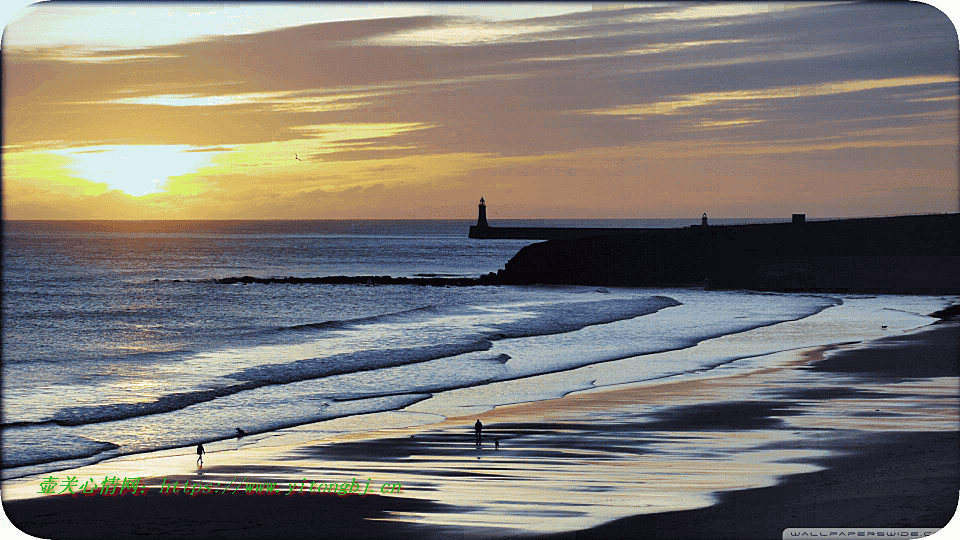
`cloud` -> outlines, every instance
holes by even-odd
[[[183,150],[183,152],[224,152],[233,151],[234,148],[218,146],[219,147],[200,148],[196,148]]]
[[[948,18],[921,4],[792,4],[774,12],[761,5],[721,6],[680,4],[499,21],[460,16],[402,17],[308,24],[243,35],[216,36],[170,45],[95,50],[72,47],[5,50],[5,151],[32,152],[46,148],[78,155],[103,146],[162,146],[210,155],[210,162],[171,173],[159,192],[180,198],[151,198],[150,212],[169,204],[179,215],[305,217],[394,212],[383,193],[439,211],[455,204],[455,189],[476,193],[489,179],[499,194],[518,198],[530,214],[554,208],[634,216],[644,208],[689,211],[710,201],[733,200],[725,208],[738,209],[740,193],[768,175],[748,165],[762,155],[791,165],[778,171],[787,185],[828,155],[837,177],[852,178],[858,166],[876,170],[877,148],[911,157],[910,149],[939,152],[957,146],[957,35]],[[707,182],[707,178],[670,162],[689,159],[722,178],[709,181],[720,193],[673,182],[682,172]],[[925,172],[945,182],[956,176],[956,164],[938,159],[943,168]],[[646,197],[652,178],[665,179],[657,191],[684,204]],[[576,205],[536,198],[540,189],[576,199]],[[409,186],[424,187],[423,177],[435,183],[428,203]],[[106,206],[127,212],[147,211],[147,206],[114,202]],[[888,170],[916,170],[913,158],[901,166],[888,162]],[[931,196],[956,188],[952,185],[921,192]],[[721,173],[710,159],[742,174]],[[941,208],[932,197],[916,208]],[[89,174],[85,179],[103,185],[103,175]],[[324,194],[310,206],[298,202]],[[381,179],[372,171],[393,171]]]

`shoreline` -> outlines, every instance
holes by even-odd
[[[128,456],[56,474],[96,477],[146,475],[155,486],[159,479],[217,481],[238,476],[287,484],[301,479],[342,481],[363,473],[379,481],[403,482],[403,494],[335,497],[319,495],[270,496],[228,495],[230,505],[219,504],[212,494],[188,501],[184,495],[54,498],[9,501],[14,481],[4,482],[4,509],[18,524],[75,537],[77,528],[170,536],[166,523],[181,522],[181,537],[200,537],[218,530],[239,537],[314,529],[351,538],[394,536],[440,537],[452,532],[473,537],[528,536],[594,538],[616,537],[619,526],[629,530],[686,531],[679,537],[712,538],[725,527],[758,520],[766,534],[778,526],[776,516],[753,509],[761,502],[777,500],[781,508],[801,508],[800,516],[818,515],[801,509],[811,490],[831,499],[830,509],[863,505],[863,498],[843,491],[844,478],[893,470],[900,476],[887,478],[892,485],[907,477],[923,478],[922,487],[947,486],[939,490],[911,493],[914,498],[938,497],[932,507],[908,507],[905,515],[888,514],[888,524],[910,517],[941,520],[956,511],[941,509],[957,493],[956,432],[956,362],[942,362],[955,356],[960,327],[955,321],[928,325],[904,334],[848,346],[823,346],[765,356],[753,368],[712,370],[699,378],[627,384],[572,393],[560,398],[497,407],[485,412],[448,418],[437,423],[404,426],[404,412],[395,413],[396,427],[317,439],[310,425],[288,430],[285,437],[264,437],[252,444],[213,453],[202,471],[192,470],[192,447]],[[863,367],[880,351],[897,350],[908,359],[918,346],[929,349],[912,364],[932,383],[878,376]],[[883,428],[902,424],[902,401],[909,394],[912,408],[931,417],[892,434]],[[529,510],[540,505],[544,526],[584,522],[566,532],[530,530]],[[692,486],[676,488],[689,500],[669,496],[651,506],[645,501],[684,476],[693,479]],[[487,426],[484,448],[473,449],[471,425],[479,417]],[[608,514],[580,515],[584,501],[610,506]],[[746,466],[772,472],[752,479],[740,478]],[[824,388],[804,387],[802,377],[833,381]],[[699,498],[704,489],[719,494],[718,501]],[[705,452],[708,461],[692,461],[689,452]],[[635,487],[643,488],[634,501],[622,499]],[[18,483],[36,492],[38,478]],[[828,416],[833,434],[815,421]],[[901,494],[870,498],[888,504]],[[500,451],[489,447],[493,436],[503,441]],[[808,438],[777,438],[790,430]],[[802,520],[781,526],[817,527]],[[946,392],[952,405],[947,411],[940,397]],[[673,469],[671,476],[643,468]],[[746,531],[737,529],[736,538],[752,538]],[[730,447],[732,438],[750,440]],[[675,446],[694,439],[696,447]],[[904,461],[913,468],[890,468]],[[723,400],[726,391],[739,400]],[[62,516],[51,526],[49,515]],[[200,521],[218,524],[213,530]]]
[[[870,432],[851,440],[832,441],[834,455],[811,460],[823,469],[811,472],[788,475],[774,486],[721,492],[716,504],[703,508],[630,516],[584,530],[536,536],[538,540],[635,538],[638,530],[650,538],[715,540],[780,538],[785,528],[833,528],[837,530],[856,528],[947,528],[949,537],[956,538],[960,527],[960,423],[951,431]],[[811,371],[856,374],[866,379],[951,378],[955,381],[960,367],[960,323],[942,320],[913,332],[871,341],[860,347],[841,348],[827,359],[821,354],[805,368]],[[947,316],[957,314],[955,306],[944,311]]]
[[[779,539],[786,528],[832,528],[839,531],[855,528],[947,528],[955,534],[960,530],[957,510],[960,462],[960,431],[948,432],[911,432],[889,435],[891,440],[873,441],[866,445],[852,444],[842,449],[849,455],[826,458],[819,462],[823,470],[789,476],[775,486],[726,492],[720,495],[718,503],[712,506],[690,510],[631,516],[589,529],[534,537],[540,540],[578,540],[636,538],[637,531],[643,531],[644,537],[661,539],[718,540]]]

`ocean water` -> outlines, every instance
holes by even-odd
[[[328,276],[333,275],[476,276],[499,269],[528,241],[488,241],[467,239],[467,221],[224,221],[216,222],[4,222],[3,251],[2,477],[12,478],[91,463],[114,456],[190,445],[233,437],[238,426],[253,436],[292,426],[403,408],[430,400],[432,414],[465,413],[471,405],[484,407],[553,397],[599,385],[597,376],[584,377],[584,368],[640,356],[610,384],[677,376],[717,367],[743,354],[724,350],[660,360],[664,352],[688,349],[705,340],[810,317],[851,301],[840,296],[659,289],[538,286],[452,287],[293,284],[217,284],[212,280],[233,276]],[[950,303],[946,298],[916,297],[889,300],[870,308],[894,318],[898,309],[906,315],[903,325],[921,325],[922,315]],[[500,225],[601,226],[685,226],[692,220],[615,220],[607,221],[504,222]],[[511,380],[510,391],[481,391]],[[799,346],[787,339],[780,349],[762,351],[767,354]]]

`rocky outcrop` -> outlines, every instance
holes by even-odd
[[[333,284],[456,286],[538,284],[569,284],[599,286],[697,286],[775,291],[811,291],[885,293],[960,294],[960,214],[935,215],[733,226],[696,226],[679,229],[636,229],[625,233],[579,238],[572,236],[524,246],[500,271],[476,278],[359,276],[293,277],[232,277],[212,280],[220,284]]]
[[[706,286],[712,288],[741,288],[771,291],[814,291],[949,294],[960,293],[960,214],[933,215],[736,226],[689,227],[684,229],[646,230],[641,234],[553,240],[524,247],[497,275],[497,282],[518,284],[531,283],[636,286]]]
[[[212,281],[218,284],[343,284],[378,285],[410,285],[433,286],[466,286],[499,284],[495,274],[491,273],[477,278],[460,278],[426,277],[419,278],[380,276],[333,276],[311,277],[276,277],[262,278],[249,276],[214,279]]]

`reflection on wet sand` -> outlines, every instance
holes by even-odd
[[[862,368],[873,359],[873,349],[850,345],[804,349],[745,359],[682,380],[628,385],[616,390],[579,392],[560,399],[497,408],[480,416],[486,432],[502,441],[498,452],[490,442],[477,449],[472,443],[472,417],[452,418],[430,427],[392,429],[392,436],[305,446],[291,453],[289,459],[330,462],[343,474],[362,469],[403,482],[407,495],[456,505],[438,512],[396,513],[393,519],[421,524],[500,527],[519,532],[552,532],[590,527],[623,516],[697,508],[715,503],[718,492],[772,486],[786,476],[821,469],[817,462],[855,444],[877,440],[881,433],[900,431],[953,431],[958,426],[958,379],[943,358],[956,358],[957,326],[944,325],[922,331],[924,342],[936,342],[937,354],[927,354],[922,361],[909,354],[915,372],[943,375],[931,378],[894,378],[878,376]],[[844,368],[815,370],[816,361],[852,358]]]

